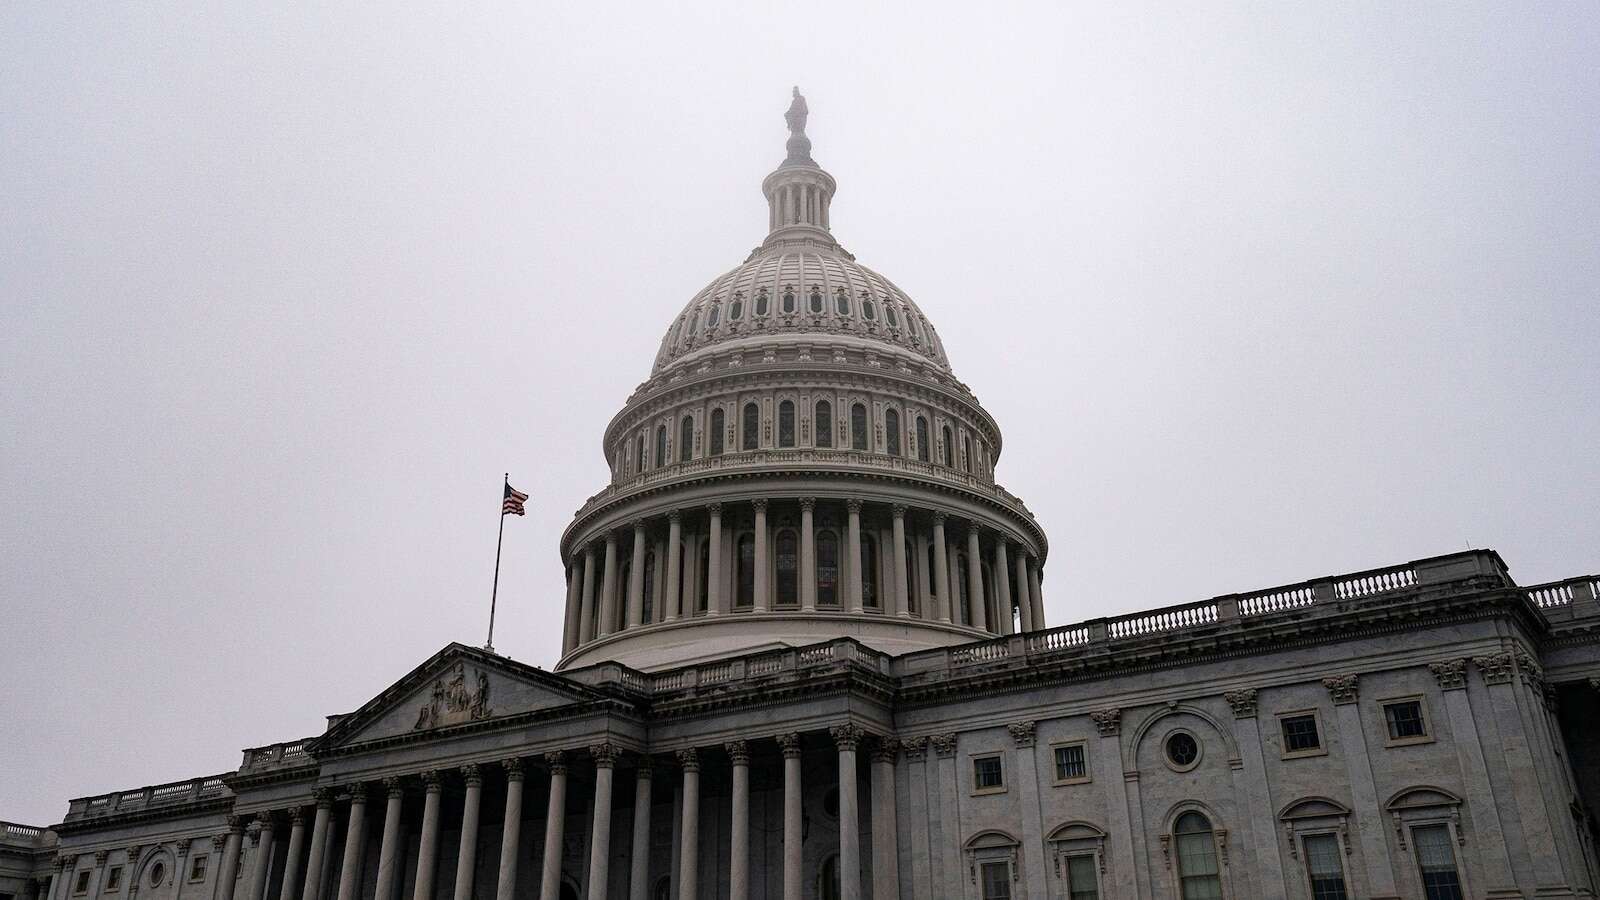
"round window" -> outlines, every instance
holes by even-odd
[[[1183,731],[1177,731],[1169,735],[1165,743],[1165,751],[1168,762],[1175,768],[1184,771],[1191,769],[1197,764],[1200,754],[1200,749],[1198,743],[1192,735]]]
[[[151,865],[149,872],[149,882],[152,887],[158,887],[163,884],[165,877],[165,867],[164,862],[158,860]]]

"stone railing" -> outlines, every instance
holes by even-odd
[[[230,796],[231,792],[224,783],[221,774],[91,797],[70,800],[66,821],[70,822],[87,817],[120,814],[177,804],[198,802],[217,797]]]
[[[0,822],[0,844],[30,847],[38,845],[43,841],[47,829],[39,827],[7,822]]]
[[[308,764],[312,761],[305,748],[311,738],[304,738],[294,741],[277,743],[261,747],[244,750],[244,757],[239,771],[243,773],[272,768],[290,767]]]
[[[1591,602],[1600,597],[1600,576],[1589,575],[1524,588],[1529,601],[1542,610],[1553,610],[1572,607],[1576,604]]]
[[[825,643],[763,652],[732,659],[714,661],[645,676],[627,669],[604,677],[600,681],[615,681],[635,690],[644,687],[638,679],[648,679],[647,693],[659,695],[708,687],[759,682],[792,673],[838,664],[853,665],[886,674],[891,657],[870,649],[849,638],[840,638]]]

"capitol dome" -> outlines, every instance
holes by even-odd
[[[845,635],[894,654],[1044,627],[1040,582],[1048,543],[1022,502],[993,481],[1001,444],[999,427],[952,371],[940,336],[918,306],[887,278],[859,263],[833,239],[830,212],[836,181],[812,159],[805,129],[808,110],[797,89],[785,117],[790,130],[785,161],[761,183],[769,207],[769,234],[743,263],[708,284],[672,319],[648,377],[608,425],[603,440],[612,482],[579,510],[562,538],[568,585],[561,669],[615,660],[645,671],[769,647],[803,646]]]

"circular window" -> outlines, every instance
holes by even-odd
[[[1181,771],[1193,769],[1200,757],[1200,749],[1197,741],[1190,733],[1183,731],[1175,731],[1167,737],[1164,747],[1167,761],[1174,768]]]
[[[828,790],[823,799],[823,807],[825,814],[832,818],[838,819],[839,811],[839,792],[837,788]]]
[[[149,882],[152,887],[158,887],[163,884],[165,877],[165,867],[164,862],[158,860],[151,865],[149,872]]]

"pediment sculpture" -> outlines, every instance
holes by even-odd
[[[463,662],[458,662],[434,681],[428,701],[419,708],[418,719],[412,730],[425,730],[485,719],[491,715],[489,678],[484,671],[474,668],[472,682],[468,682]]]

